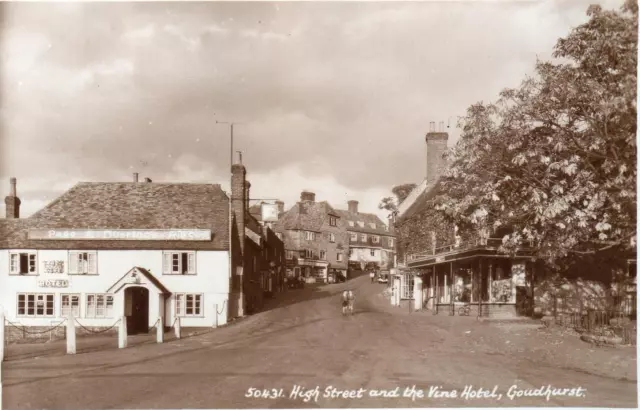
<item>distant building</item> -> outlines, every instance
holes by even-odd
[[[305,191],[301,193],[300,201],[286,211],[280,212],[278,221],[273,223],[274,231],[284,240],[286,256],[286,270],[289,277],[301,277],[310,282],[325,282],[335,280],[338,275],[347,278],[348,244],[347,230],[337,211],[326,201],[316,202],[314,193]]]
[[[370,213],[363,213],[358,210],[358,201],[348,201],[349,210],[336,210],[345,226],[349,236],[349,262],[355,268],[366,269],[372,268],[385,270],[393,267],[395,248],[395,234],[389,228],[377,215]]]

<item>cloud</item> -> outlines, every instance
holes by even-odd
[[[41,179],[129,180],[131,172],[140,171],[155,180],[227,179],[229,164],[229,127],[216,124],[216,120],[243,122],[235,127],[235,149],[244,151],[244,159],[256,189],[263,185],[274,192],[259,191],[262,195],[295,198],[306,181],[323,197],[342,202],[345,194],[361,200],[361,207],[375,210],[379,199],[395,184],[420,181],[424,176],[424,135],[431,120],[450,123],[450,145],[457,140],[456,120],[471,103],[496,99],[501,88],[515,86],[533,69],[537,55],[547,59],[557,38],[586,19],[587,0],[563,2],[310,2],[260,3],[233,2],[171,3],[4,3],[0,114],[0,181],[14,175],[26,184],[36,181],[23,200],[39,200],[34,193],[51,185]]]

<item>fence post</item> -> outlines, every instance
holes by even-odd
[[[156,331],[157,329],[156,335],[157,339],[157,343],[163,343],[164,333],[164,323],[163,318],[164,317],[160,316],[157,324]]]
[[[0,348],[0,362],[1,364],[4,360],[5,338],[5,318],[4,311],[0,310],[0,343],[1,341]],[[0,401],[2,396],[0,394]],[[1,382],[1,377],[0,379],[0,384]]]
[[[118,347],[121,348],[126,348],[127,346],[127,331],[126,316],[122,316],[120,320],[120,322],[118,332]]]
[[[66,334],[66,338],[67,354],[76,354],[76,339],[75,322],[73,312],[71,308],[67,319]]]
[[[218,303],[214,304],[214,308],[215,322],[215,328],[219,327],[218,326],[218,312],[217,307],[218,309]]]
[[[175,332],[176,339],[180,339],[181,337],[181,328],[180,317],[177,317],[176,319],[174,328]]]

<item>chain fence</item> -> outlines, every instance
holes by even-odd
[[[49,328],[44,330],[40,330],[36,331],[28,330],[29,326],[26,326],[15,323],[7,319],[5,319],[5,323],[14,328],[22,332],[27,334],[38,335],[44,334],[52,331],[56,329],[66,323],[66,319],[65,319],[61,322],[60,323]]]
[[[121,321],[121,319],[118,319],[114,324],[109,327],[105,329],[97,330],[93,330],[82,325],[78,320],[74,318],[75,323],[77,324],[83,329],[89,333],[94,334],[100,334],[105,333],[109,331],[119,324]]]

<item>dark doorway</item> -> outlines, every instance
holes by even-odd
[[[127,334],[135,334],[148,333],[149,327],[149,292],[146,288],[140,287],[130,287],[125,290],[125,313],[127,317]]]
[[[531,298],[528,293],[526,286],[516,286],[516,316],[532,316],[531,306],[532,308]]]

